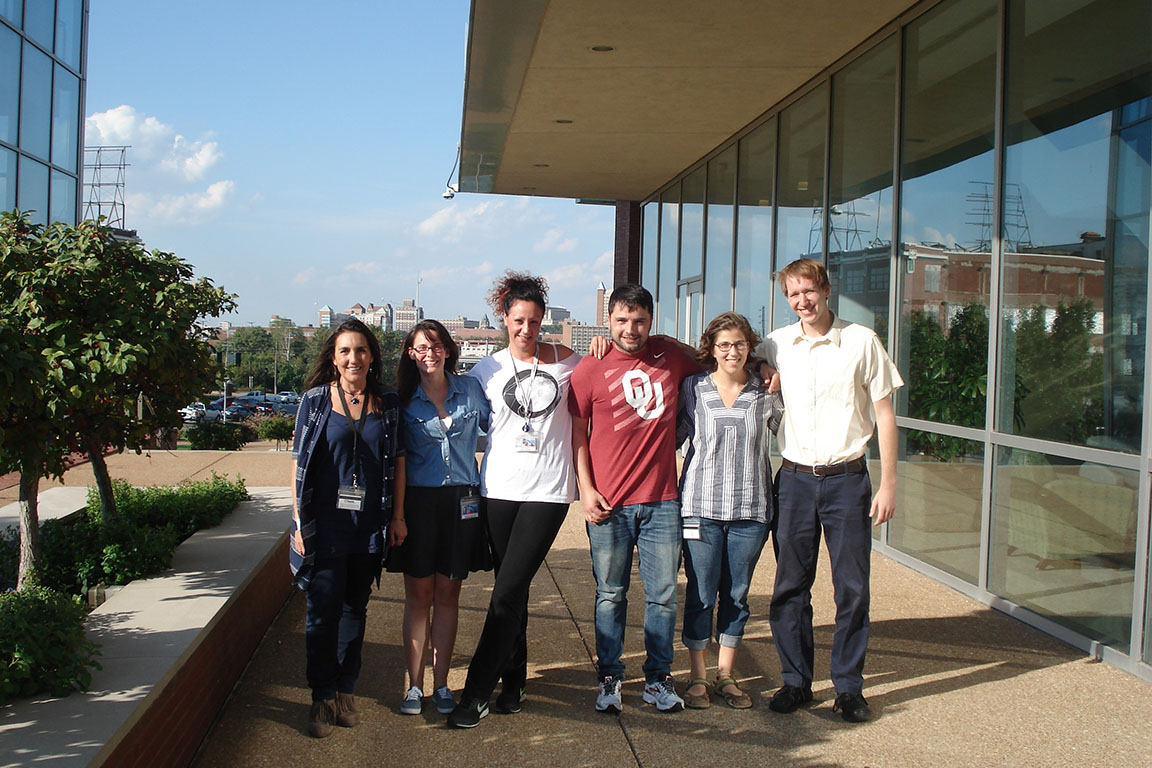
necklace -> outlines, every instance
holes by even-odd
[[[337,382],[337,388],[342,392],[351,396],[351,404],[355,405],[359,404],[360,400],[360,396],[363,394],[364,390],[355,393],[344,390],[341,385]]]

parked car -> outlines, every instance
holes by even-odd
[[[222,417],[224,421],[232,422],[233,421],[242,421],[248,419],[257,412],[254,408],[245,403],[234,402],[230,402],[227,408],[224,409]]]
[[[298,403],[299,397],[297,393],[293,391],[281,391],[276,395],[281,403]]]
[[[203,403],[198,402],[194,402],[180,409],[179,413],[181,414],[183,421],[188,422],[198,423],[204,420],[206,407]]]

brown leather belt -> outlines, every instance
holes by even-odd
[[[783,468],[806,474],[810,474],[820,477],[857,473],[866,468],[866,461],[863,456],[853,460],[835,464],[812,466],[797,464],[782,456],[781,463]]]

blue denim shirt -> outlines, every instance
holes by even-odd
[[[453,421],[446,432],[438,416],[436,408],[419,386],[403,412],[404,436],[407,455],[406,462],[407,484],[411,486],[434,487],[457,485],[479,485],[480,479],[476,458],[476,448],[480,430],[488,431],[491,408],[480,383],[473,377],[448,374],[449,391],[444,408]]]

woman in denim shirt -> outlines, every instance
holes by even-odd
[[[472,571],[491,569],[492,563],[482,515],[476,454],[479,431],[488,430],[491,408],[478,381],[455,374],[460,351],[448,332],[438,321],[426,320],[416,325],[405,338],[397,372],[398,389],[403,406],[403,427],[407,448],[405,506],[393,516],[393,547],[388,560],[388,570],[405,574],[405,605],[403,635],[410,684],[400,708],[403,714],[420,714],[422,706],[425,653],[430,627],[435,705],[440,713],[448,714],[456,707],[447,679],[457,630],[459,597],[462,581]]]

